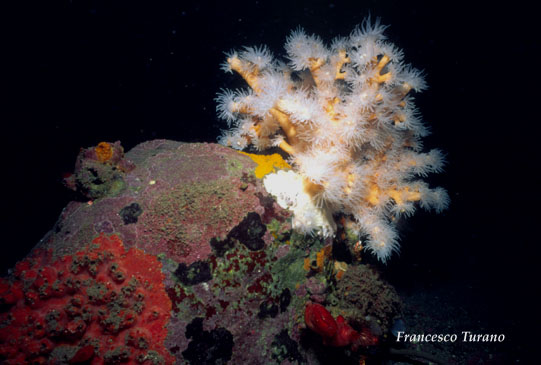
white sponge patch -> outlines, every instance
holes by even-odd
[[[266,190],[276,198],[277,202],[282,208],[290,210],[294,213],[292,224],[294,229],[303,233],[315,233],[325,237],[331,237],[336,230],[336,225],[329,210],[324,207],[319,207],[314,203],[312,198],[309,194],[305,192],[303,180],[301,175],[291,170],[281,170],[276,173],[272,173],[265,176],[263,183]]]

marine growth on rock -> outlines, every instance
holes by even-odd
[[[10,280],[2,279],[0,283],[0,303],[3,309],[0,315],[0,358],[6,364],[114,363],[133,364],[147,363],[156,364],[173,364],[174,358],[164,346],[171,307],[171,302],[165,291],[160,263],[155,257],[135,248],[126,251],[120,238],[115,235],[107,236],[102,234],[94,240],[88,248],[49,263],[47,252],[41,252],[18,263]]]

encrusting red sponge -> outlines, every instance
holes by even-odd
[[[378,344],[378,338],[371,334],[369,330],[364,328],[359,333],[355,330],[347,323],[343,317],[339,315],[335,320],[328,310],[322,305],[315,303],[308,303],[305,309],[305,322],[308,328],[317,333],[322,337],[324,345],[339,347],[347,346],[351,344],[354,351],[360,346],[372,346]]]
[[[107,236],[103,234],[93,240],[89,247],[72,255],[65,256],[51,264],[45,265],[45,257],[30,258],[18,263],[12,280],[0,279],[0,358],[5,364],[86,363],[96,364],[113,363],[133,364],[150,363],[174,364],[174,358],[163,345],[167,332],[165,327],[169,319],[171,308],[171,302],[164,289],[161,263],[154,257],[134,247],[126,251],[120,238],[115,235]]]

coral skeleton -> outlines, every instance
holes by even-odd
[[[289,155],[290,171],[279,171],[265,177],[264,184],[282,206],[290,208],[294,213],[293,226],[300,231],[330,237],[337,231],[332,214],[343,213],[350,219],[349,227],[363,237],[365,246],[384,262],[398,247],[397,221],[399,217],[412,215],[417,206],[439,212],[448,206],[448,195],[443,188],[431,188],[421,178],[441,171],[444,163],[443,153],[436,149],[423,153],[422,138],[430,133],[421,120],[411,94],[426,88],[421,72],[404,63],[402,51],[386,40],[384,33],[386,26],[381,25],[379,19],[372,23],[368,18],[347,37],[336,37],[328,47],[317,35],[309,35],[301,28],[294,30],[286,40],[287,63],[276,59],[267,47],[246,47],[241,51],[230,51],[222,69],[242,76],[250,88],[235,91],[222,90],[216,98],[218,115],[226,121],[229,127],[218,139],[221,144],[241,150],[251,146],[262,152],[276,146]]]

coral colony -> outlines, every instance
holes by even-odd
[[[287,152],[292,169],[266,175],[264,182],[266,189],[275,196],[280,205],[294,212],[293,225],[296,230],[306,233],[317,233],[328,238],[337,231],[332,215],[341,211],[350,218],[349,228],[368,237],[364,244],[383,262],[398,248],[397,218],[412,215],[417,205],[440,212],[448,206],[448,195],[443,188],[431,188],[419,178],[441,170],[444,163],[442,153],[436,149],[423,154],[421,139],[430,133],[419,117],[411,92],[426,89],[421,72],[404,63],[402,51],[386,40],[383,33],[386,27],[367,19],[347,37],[338,37],[327,47],[318,36],[306,34],[301,28],[294,30],[286,40],[287,64],[275,59],[267,47],[246,47],[241,51],[231,51],[222,67],[227,72],[235,71],[242,76],[251,88],[237,91],[222,90],[217,97],[219,115],[232,127],[218,139],[221,144],[241,150],[251,145],[260,152],[276,146]]]

